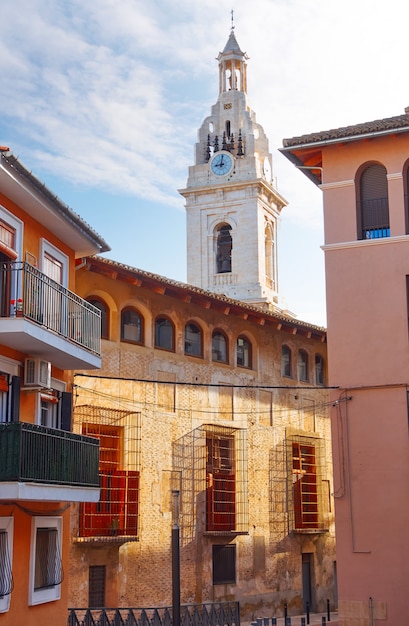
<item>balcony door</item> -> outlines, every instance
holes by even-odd
[[[65,335],[67,330],[67,303],[66,292],[68,272],[68,257],[56,248],[47,242],[43,240],[42,253],[42,272],[44,276],[38,290],[42,305],[42,317],[43,323],[49,328],[60,334]]]

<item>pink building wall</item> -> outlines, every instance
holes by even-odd
[[[315,143],[314,164],[321,173],[324,206],[328,341],[329,385],[339,387],[332,391],[332,434],[333,442],[339,612],[341,626],[402,625],[408,623],[409,605],[409,462],[408,407],[409,364],[407,277],[409,273],[409,240],[405,224],[405,168],[409,155],[409,116],[405,132],[363,136],[352,140],[347,134],[338,141]],[[357,226],[357,193],[359,173],[363,165],[374,162],[381,163],[387,169],[390,226],[390,237],[359,241]],[[312,156],[312,147],[301,144],[282,150],[292,161],[304,163]]]

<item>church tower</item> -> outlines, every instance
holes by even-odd
[[[266,135],[247,102],[247,54],[239,48],[233,25],[225,49],[217,57],[219,65],[219,96],[208,117],[204,120],[198,132],[198,141],[195,147],[195,164],[190,167],[186,188],[179,191],[186,201],[187,227],[187,282],[205,289],[256,305],[274,307],[278,301],[277,268],[277,223],[281,210],[287,203],[274,187],[272,176],[272,160]]]

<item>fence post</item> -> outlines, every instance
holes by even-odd
[[[285,603],[284,606],[284,621],[286,626],[287,626],[288,607],[287,603]]]

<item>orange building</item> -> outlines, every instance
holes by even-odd
[[[406,535],[409,524],[408,386],[409,382],[408,309],[409,293],[409,108],[403,115],[284,140],[283,153],[323,190],[327,297],[329,384],[338,388],[332,392],[332,427],[340,625],[345,626],[393,625],[407,623],[409,606],[407,588],[409,577],[409,545]]]
[[[0,625],[5,626],[20,624],[64,626],[67,621],[67,562],[70,537],[69,512],[71,502],[96,502],[100,496],[98,476],[99,446],[97,439],[71,433],[72,370],[100,368],[100,312],[74,293],[75,258],[109,249],[105,241],[76,214],[59,200],[5,148],[0,155]]]

